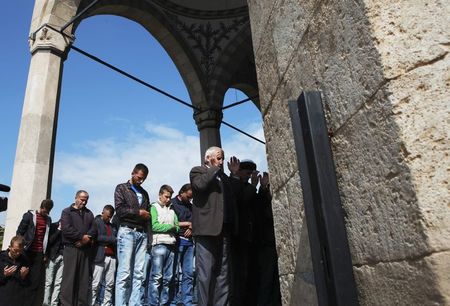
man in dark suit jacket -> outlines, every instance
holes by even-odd
[[[190,178],[193,195],[192,228],[196,243],[196,266],[198,293],[198,306],[206,306],[210,305],[221,306],[229,304],[229,283],[230,273],[229,269],[230,257],[230,236],[237,231],[238,220],[235,197],[239,184],[237,180],[224,174],[223,169],[224,151],[218,147],[210,147],[205,153],[205,164],[191,169]],[[229,169],[233,175],[239,170],[239,160],[233,156],[228,163]]]

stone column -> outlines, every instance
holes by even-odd
[[[50,197],[58,111],[63,63],[66,57],[67,48],[70,43],[68,39],[59,33],[47,27],[42,28],[30,38],[30,48],[32,56],[30,66],[18,140],[6,221],[6,225],[3,248],[7,248],[10,240],[15,234],[18,225],[24,212],[30,209],[37,209],[43,199]]]
[[[223,114],[221,110],[215,109],[208,109],[194,114],[194,118],[198,129],[200,133],[200,138],[201,160],[203,161],[204,154],[207,149],[212,146],[216,146],[221,147],[220,131],[220,127]]]

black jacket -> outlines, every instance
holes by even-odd
[[[28,250],[32,244],[35,236],[36,226],[36,210],[29,210],[24,214],[16,232],[16,235],[20,235],[24,237],[25,242],[24,249]],[[43,242],[43,253],[47,252],[48,239],[51,220],[50,216],[47,216],[46,221],[46,230]]]
[[[10,305],[18,306],[25,305],[26,299],[24,299],[24,294],[28,294],[27,293],[28,288],[26,287],[29,283],[29,274],[23,281],[20,277],[20,272],[21,267],[29,267],[29,262],[26,256],[22,254],[14,261],[10,258],[8,254],[9,250],[5,250],[0,253],[0,298],[0,306],[12,306]],[[6,277],[3,272],[6,266],[11,266],[16,265],[17,267],[16,272],[12,276]]]
[[[192,222],[192,205],[190,202],[186,203],[182,202],[178,197],[179,196],[175,196],[172,200],[171,198],[172,207],[176,214],[179,222]],[[186,228],[181,228],[180,226],[179,236],[183,237],[186,230]],[[191,239],[189,240],[192,240],[192,236]]]
[[[100,215],[95,217],[94,223],[96,223],[97,235],[97,239],[95,244],[96,248],[96,253],[94,261],[96,263],[100,263],[104,262],[105,258],[105,246],[111,246],[115,249],[116,245],[116,241],[117,231],[116,227],[110,222],[109,223],[111,230],[111,234],[109,237],[107,234],[106,224],[102,219]]]
[[[50,260],[54,260],[59,256],[57,255],[62,255],[63,246],[62,241],[62,234],[60,229],[58,229],[59,227],[59,220],[58,222],[52,223],[50,227],[50,231],[48,245],[48,256]]]
[[[93,239],[95,239],[97,233],[94,222],[94,215],[89,209],[85,207],[81,209],[74,209],[73,204],[63,210],[61,216],[60,223],[61,221],[62,239],[62,243],[66,246],[74,246],[75,242],[76,242],[82,239],[83,235],[87,234],[92,236]],[[88,248],[88,245],[84,246]]]
[[[260,217],[257,194],[256,188],[251,184],[247,182],[241,182],[241,192],[238,196],[237,201],[238,205],[239,223],[238,240],[245,242],[251,242],[254,240],[255,230],[255,222],[256,216]]]

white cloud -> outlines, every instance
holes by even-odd
[[[242,134],[235,133],[230,139],[225,139],[222,141],[225,154],[227,159],[234,155],[240,159],[250,159],[254,161],[257,165],[259,171],[267,171],[267,161],[265,151],[265,145],[262,144]],[[260,123],[251,123],[244,129],[247,133],[263,141],[265,141],[263,129]]]
[[[77,148],[83,148],[82,152],[73,153],[65,151],[57,152],[56,156],[52,196],[56,203],[53,217],[57,218],[62,208],[68,206],[73,200],[75,190],[84,189],[90,193],[90,198],[88,206],[95,214],[99,213],[104,205],[113,202],[114,187],[118,184],[128,180],[134,165],[141,162],[147,165],[150,171],[149,176],[143,186],[149,192],[152,201],[156,200],[159,187],[163,184],[170,184],[176,193],[183,184],[189,182],[189,172],[192,167],[200,164],[201,160],[200,156],[198,135],[188,135],[181,131],[159,124],[149,122],[144,125],[144,132],[139,135],[129,135],[124,139],[108,138],[88,141]],[[231,136],[224,138],[222,142],[227,158],[234,155],[242,159],[253,159],[262,170],[267,170],[267,164],[265,154],[265,146],[240,134],[234,132]],[[262,126],[253,124],[244,129],[254,136],[263,139]]]
[[[152,123],[146,123],[145,128],[148,132],[155,135],[156,136],[158,136],[170,139],[183,139],[184,136],[182,132],[173,128],[168,127],[160,125],[150,124]]]

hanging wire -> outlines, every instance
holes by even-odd
[[[200,110],[200,109],[174,96],[163,90],[144,81],[108,63],[95,56],[72,45],[71,48],[77,52],[113,70],[139,83],[165,96],[192,109],[196,110]]]
[[[83,15],[92,7],[98,2],[100,1],[98,0],[94,0],[80,12],[76,15],[64,25],[61,27],[60,32],[65,32],[63,31],[77,20]]]
[[[125,76],[179,103],[194,110],[196,114],[209,110],[203,110],[183,100],[172,95],[165,91],[142,80],[138,78],[111,64],[110,64],[91,54],[78,48],[72,44],[70,48],[83,55]],[[30,38],[34,40],[37,34],[42,28],[47,27],[71,39],[74,38],[64,32],[64,30],[76,21],[97,3],[100,1],[98,0],[94,0],[80,12],[58,30],[53,26],[47,23],[42,25],[30,35]],[[221,123],[248,137],[265,145],[265,142],[226,122],[221,119]],[[244,103],[257,97],[258,96],[253,97],[244,99],[245,100],[238,101],[222,108],[221,111],[238,105]],[[237,93],[235,89],[235,97],[237,101]]]
[[[173,100],[198,112],[208,111],[207,110],[203,110],[176,97],[163,90],[144,81],[136,77],[113,65],[106,62],[95,56],[72,45],[71,48],[77,52],[119,73],[159,93]],[[248,137],[261,143],[265,145],[265,142],[224,121],[221,119],[221,123]],[[236,102],[221,109],[229,108],[246,102],[256,97],[248,98],[241,101]]]
[[[229,105],[222,107],[222,110],[224,110],[241,104],[247,102],[251,100],[253,100],[259,96],[253,96],[248,98],[247,98],[240,101],[238,101]]]

